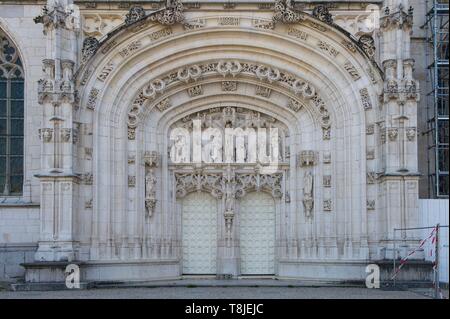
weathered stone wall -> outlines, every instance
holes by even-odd
[[[37,247],[37,242],[39,238],[39,208],[38,206],[0,207],[0,280],[13,280],[24,275],[24,269],[18,264],[26,262],[30,262],[34,260],[34,254]]]

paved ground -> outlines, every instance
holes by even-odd
[[[42,298],[67,299],[89,299],[93,298],[104,299],[116,298],[125,299],[240,299],[343,299],[421,299],[428,298],[423,295],[409,291],[386,291],[378,289],[354,288],[320,287],[220,287],[157,287],[153,288],[117,288],[62,291],[21,291],[17,292],[7,291],[0,291],[0,299],[9,299],[13,298],[28,299]]]

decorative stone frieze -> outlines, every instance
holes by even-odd
[[[227,177],[225,176],[226,172],[222,173],[175,173],[176,187],[176,194],[179,199],[191,192],[202,191],[206,191],[216,198],[222,198],[226,193]],[[281,183],[283,174],[279,173],[269,174],[247,173],[234,173],[234,177],[232,181],[234,185],[233,194],[233,198],[242,198],[249,191],[255,190],[257,191],[266,190],[270,192],[274,198],[280,198],[283,196]]]

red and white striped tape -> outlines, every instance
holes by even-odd
[[[425,243],[431,238],[432,238],[432,243],[435,243],[436,236],[435,235],[437,229],[435,226],[432,231],[428,237],[422,240],[421,241],[418,247],[410,252],[408,255],[400,260],[400,263],[395,272],[391,278],[392,281],[397,275],[401,269],[405,264],[410,257],[424,246]],[[433,268],[437,267],[435,263]]]

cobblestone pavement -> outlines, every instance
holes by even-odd
[[[20,298],[23,299],[48,298],[61,299],[90,299],[94,298],[105,299],[115,298],[124,299],[337,299],[423,299],[428,298],[421,294],[410,291],[389,291],[377,289],[355,288],[321,287],[190,287],[156,287],[154,288],[118,288],[61,291],[0,291],[0,299]]]

